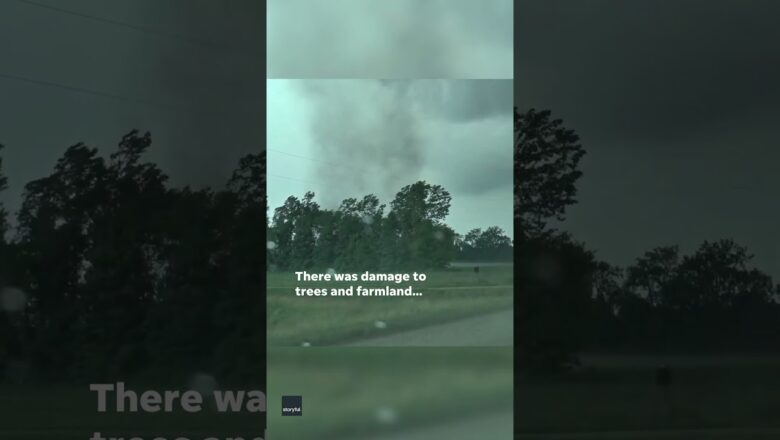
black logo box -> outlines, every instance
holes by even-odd
[[[282,396],[282,416],[302,416],[302,396]]]

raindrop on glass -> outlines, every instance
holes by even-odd
[[[386,424],[390,424],[395,423],[398,419],[398,415],[396,410],[390,407],[381,407],[376,410],[375,416],[377,420],[381,423]]]
[[[8,312],[19,312],[23,310],[27,303],[27,295],[21,289],[15,288],[4,288],[0,294],[0,308]]]
[[[192,376],[189,383],[189,387],[191,390],[196,391],[203,396],[208,396],[213,394],[217,387],[217,382],[215,378],[211,375],[204,373],[197,373]]]

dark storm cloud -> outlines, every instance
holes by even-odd
[[[318,202],[331,209],[346,197],[360,197],[369,193],[377,195],[383,203],[389,203],[401,188],[418,180],[441,185],[452,193],[452,204],[448,224],[463,233],[473,228],[498,225],[511,234],[512,210],[512,125],[511,80],[273,80],[269,81],[269,201],[272,207],[279,206],[290,195],[301,195],[308,190],[315,191]]]
[[[448,83],[446,89],[444,89],[439,107],[446,117],[454,121],[461,122],[484,119],[486,118],[506,116],[513,103],[513,83],[509,81],[467,80]]]
[[[262,3],[249,0],[217,2],[203,0],[158,2],[150,0],[105,2],[96,0],[73,0],[66,3],[40,0],[42,4],[99,18],[87,18],[19,2],[1,2],[0,7],[0,40],[13,43],[0,46],[0,74],[100,92],[96,94],[7,78],[0,79],[0,141],[7,147],[3,154],[11,188],[1,198],[13,210],[18,206],[23,184],[48,174],[67,147],[81,141],[98,148],[104,156],[113,151],[121,136],[134,128],[152,131],[154,143],[149,157],[171,176],[175,185],[222,185],[242,155],[262,150],[264,141],[257,127],[262,114],[263,58],[261,19]],[[109,21],[127,23],[141,28],[132,29]]]
[[[616,138],[628,136],[660,141],[687,133],[708,129],[714,124],[764,117],[767,111],[779,114],[780,87],[776,79],[780,76],[780,58],[778,54],[780,3],[773,1],[749,1],[691,0],[676,2],[597,0],[586,1],[528,0],[518,5],[519,73],[518,102],[525,107],[536,104],[566,108],[565,117],[576,118],[587,128],[587,135]]]
[[[339,188],[350,187],[360,189],[374,188],[387,194],[397,189],[399,182],[411,181],[417,176],[423,164],[420,128],[414,112],[413,102],[405,98],[404,91],[372,80],[355,81],[351,80],[311,80],[298,83],[301,89],[309,99],[313,116],[309,127],[321,162],[318,167],[318,178],[326,187]]]
[[[269,78],[512,78],[512,16],[513,2],[508,0],[398,0],[270,0],[268,6]]]
[[[250,0],[218,2],[204,0],[184,2],[180,0],[163,9],[158,2],[141,3],[138,8],[146,8],[146,16],[160,16],[167,24],[161,23],[164,29],[174,29],[178,34],[196,36],[199,41],[194,44],[178,44],[161,51],[151,69],[151,75],[142,80],[147,91],[177,104],[186,111],[185,126],[178,131],[179,141],[165,147],[163,163],[171,173],[188,183],[216,185],[222,183],[235,167],[240,155],[261,151],[264,141],[259,130],[259,122],[264,113],[262,97],[264,71],[261,22],[263,3]]]
[[[309,98],[313,112],[310,127],[319,156],[323,158],[317,179],[332,187],[383,188],[382,193],[392,194],[401,185],[418,178],[428,159],[445,165],[449,175],[460,176],[450,180],[453,190],[465,194],[481,194],[500,188],[506,188],[511,179],[511,165],[506,159],[511,150],[512,81],[508,80],[419,80],[415,81],[331,80],[307,80],[298,83]]]
[[[472,80],[451,81],[447,80],[379,80],[379,83],[394,91],[399,96],[405,96],[419,102],[423,109],[436,117],[442,117],[455,122],[466,122],[488,118],[506,116],[513,105],[513,83],[509,80]]]
[[[758,266],[780,277],[780,250],[777,245],[780,210],[775,202],[780,186],[778,137],[776,128],[780,125],[780,44],[780,2],[766,1],[586,1],[526,0],[518,4],[515,100],[520,108],[547,108],[578,132],[588,153],[581,165],[585,174],[580,183],[579,204],[572,208],[565,227],[599,250],[600,257],[624,265],[652,246],[679,243],[688,251],[705,239],[734,238],[754,251]]]

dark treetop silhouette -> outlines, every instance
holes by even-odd
[[[577,363],[577,353],[584,349],[615,351],[635,350],[670,351],[694,351],[724,349],[768,351],[780,349],[780,286],[774,286],[771,277],[749,266],[752,257],[745,248],[730,240],[703,243],[693,255],[681,256],[676,246],[660,247],[648,252],[625,270],[597,260],[594,254],[567,234],[550,227],[550,220],[563,221],[566,207],[576,202],[576,181],[582,175],[577,166],[584,152],[575,133],[564,128],[561,120],[552,120],[549,111],[530,110],[515,116],[516,228],[517,237],[515,272],[516,303],[519,311],[516,321],[516,339],[522,367],[550,372],[555,372]]]
[[[265,231],[257,226],[264,214],[264,153],[244,157],[224,190],[170,188],[162,170],[142,158],[151,145],[151,136],[133,131],[123,137],[116,151],[106,160],[95,149],[79,143],[67,149],[49,176],[27,183],[13,238],[0,243],[3,297],[19,298],[19,307],[0,311],[0,369],[10,381],[35,380],[95,381],[123,377],[181,381],[181,372],[209,371],[224,382],[264,382],[257,373],[264,362],[264,328],[256,323],[257,316],[264,316],[264,303],[261,293],[265,283],[264,261]]]

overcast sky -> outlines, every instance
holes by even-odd
[[[262,93],[263,85],[262,3],[251,0],[212,1],[204,0],[71,0],[67,1],[35,0],[41,4],[68,10],[60,11],[8,0],[0,2],[0,96],[0,142],[7,146],[3,153],[5,172],[9,177],[10,188],[0,198],[13,212],[17,209],[23,184],[48,174],[67,147],[80,141],[99,148],[103,154],[111,153],[122,136],[134,128],[151,131],[154,143],[149,157],[171,175],[174,184],[223,185],[242,155],[261,150],[263,141],[258,122],[263,117]],[[112,96],[96,96],[87,92],[43,85],[35,81],[94,91]],[[139,30],[105,20],[144,27]],[[100,20],[73,14],[95,16]]]
[[[455,78],[511,79],[513,75],[513,0],[268,0],[268,78]]]
[[[521,108],[549,109],[579,134],[588,153],[581,164],[585,174],[580,183],[579,204],[570,209],[565,227],[598,252],[599,257],[622,266],[652,247],[677,243],[687,252],[706,239],[733,238],[756,254],[756,264],[780,282],[780,131],[780,25],[780,1],[706,1],[524,0],[518,3],[516,100]]]
[[[375,194],[387,205],[402,187],[421,179],[444,186],[452,195],[451,213],[446,222],[460,234],[472,229],[498,225],[512,236],[513,171],[512,166],[512,86],[512,80],[268,80],[268,197],[271,210],[280,206],[289,195],[301,196],[308,190],[315,191],[320,205],[334,209],[344,198]]]

